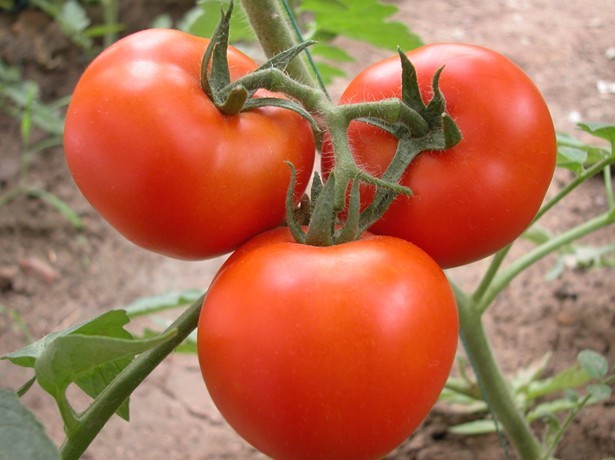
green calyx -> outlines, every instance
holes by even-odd
[[[310,216],[307,232],[297,221],[294,200],[296,172],[291,164],[291,181],[286,200],[287,222],[296,240],[301,243],[319,246],[339,244],[357,239],[383,215],[398,194],[412,195],[412,190],[398,183],[413,159],[422,151],[448,149],[460,141],[461,135],[455,123],[446,112],[445,98],[439,89],[440,68],[432,80],[433,97],[426,105],[422,100],[415,68],[403,52],[398,49],[402,70],[402,98],[334,106],[320,88],[309,86],[292,78],[285,71],[290,62],[315,42],[309,41],[300,43],[274,56],[254,71],[231,83],[227,56],[230,24],[233,5],[231,1],[228,10],[222,12],[220,21],[203,57],[200,85],[222,114],[231,115],[265,106],[274,106],[294,111],[310,122],[316,137],[328,130],[334,146],[335,166],[324,185],[318,176],[314,179],[309,205],[304,205],[298,212]],[[375,177],[360,168],[354,161],[348,140],[347,132],[351,121],[373,124],[398,138],[397,151],[382,177]],[[373,201],[361,210],[360,183],[371,185],[376,188]],[[254,97],[259,88],[282,93],[289,97]]]
[[[411,190],[398,183],[410,164],[420,152],[431,150],[447,150],[461,141],[461,134],[452,118],[446,112],[445,99],[439,88],[439,79],[443,68],[439,69],[433,77],[432,86],[434,97],[425,105],[420,93],[415,68],[404,53],[399,51],[402,68],[402,99],[389,99],[381,101],[343,105],[333,109],[327,118],[330,122],[328,127],[335,150],[336,163],[325,185],[316,175],[311,194],[311,220],[307,232],[293,221],[293,215],[288,214],[288,224],[297,241],[302,243],[320,246],[339,244],[357,239],[384,214],[398,194],[411,195]],[[398,145],[391,162],[381,177],[375,177],[360,169],[353,160],[348,142],[347,129],[352,120],[372,124],[388,132],[398,138]],[[376,187],[376,191],[372,202],[361,211],[360,182]],[[344,211],[343,225],[338,215]],[[287,206],[292,207],[292,203],[287,202]],[[291,180],[294,184],[294,171]]]

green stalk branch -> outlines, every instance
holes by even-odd
[[[467,296],[457,297],[463,342],[479,381],[488,403],[522,460],[536,460],[544,457],[545,453],[543,448],[532,432],[530,427],[515,401],[511,390],[496,361],[482,325],[480,313],[468,300]]]
[[[152,349],[137,356],[105,389],[77,419],[78,423],[71,428],[70,433],[61,448],[60,453],[63,460],[79,459],[110,418],[122,404],[152,371],[196,328],[204,296],[202,296],[194,303],[175,321],[166,330],[176,329],[177,333],[174,337]]]
[[[612,155],[607,158],[600,161],[589,168],[570,182],[563,188],[550,200],[540,209],[533,222],[535,222],[539,219],[571,192],[581,184],[597,174],[606,168],[610,170],[609,166],[615,163],[615,155]],[[607,185],[607,196],[610,189],[612,194],[612,185]]]
[[[544,257],[559,248],[599,229],[615,222],[615,208],[606,212],[553,238],[547,242],[535,248],[519,258],[509,265],[493,278],[491,285],[486,289],[477,306],[479,313],[482,314],[489,306],[500,292],[519,274],[531,265],[537,262]]]
[[[290,48],[298,43],[296,36],[282,6],[278,0],[242,0],[242,4],[251,24],[266,55],[270,58],[277,54]],[[287,69],[290,76],[314,88],[318,88],[318,83],[314,78],[304,56],[300,56],[291,61]]]
[[[615,209],[615,192],[612,181],[612,172],[610,164],[604,170],[604,175],[605,189],[607,201],[608,205],[610,209]],[[612,150],[615,152],[615,145]],[[613,161],[615,164],[615,157]]]

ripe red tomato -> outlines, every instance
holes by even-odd
[[[85,71],[75,89],[67,114],[64,141],[68,165],[79,188],[100,214],[128,239],[145,248],[170,256],[186,259],[202,259],[229,252],[254,235],[278,225],[285,216],[285,196],[291,174],[285,160],[292,162],[297,170],[297,197],[301,196],[310,178],[314,160],[314,142],[309,123],[291,111],[273,107],[261,108],[230,116],[221,114],[200,87],[200,64],[208,41],[176,30],[155,29],[139,32],[122,39],[98,56]],[[235,79],[255,69],[256,63],[232,47],[228,50],[231,78]],[[260,95],[272,95],[264,91]]]
[[[205,299],[198,326],[198,351],[202,373],[210,394],[223,416],[238,433],[262,452],[276,459],[377,459],[393,449],[415,430],[434,404],[450,372],[457,345],[458,321],[456,306],[452,291],[440,267],[418,247],[401,239],[365,234],[361,240],[336,246],[316,247],[295,243],[286,228],[279,228],[258,236],[237,250],[218,273]]]
[[[438,68],[445,65],[440,81],[440,87],[447,101],[447,110],[460,128],[463,138],[459,144],[444,152],[422,152],[408,168],[401,182],[413,190],[414,196],[397,198],[383,217],[370,230],[376,233],[399,237],[415,243],[429,254],[443,267],[458,266],[486,257],[509,244],[521,234],[537,213],[553,175],[556,156],[556,144],[554,128],[548,108],[538,89],[521,69],[502,55],[481,47],[462,44],[433,44],[406,53],[416,68],[421,91],[425,100],[431,97],[431,79]],[[340,103],[380,100],[401,95],[401,68],[399,56],[395,56],[368,67],[351,82],[342,95]],[[349,138],[353,154],[358,164],[374,175],[382,175],[395,152],[397,139],[374,126],[354,121],[349,129]],[[331,143],[325,143],[321,166],[325,174],[332,166]],[[362,198],[364,207],[373,198],[373,191],[365,188]]]

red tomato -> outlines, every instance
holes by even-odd
[[[205,299],[198,326],[198,351],[202,373],[210,394],[223,416],[238,433],[262,452],[276,459],[375,459],[384,455],[407,438],[430,411],[449,375],[457,345],[458,321],[456,306],[452,291],[440,267],[418,247],[401,239],[367,234],[359,241],[328,247],[315,247],[295,243],[286,228],[279,228],[258,236],[238,249],[219,272]]]
[[[447,110],[460,128],[463,138],[455,147],[446,151],[421,153],[406,171],[401,183],[414,191],[413,197],[398,197],[383,217],[370,230],[376,233],[399,237],[415,243],[429,254],[443,267],[462,265],[485,257],[508,245],[524,231],[538,211],[553,175],[556,156],[555,132],[548,108],[538,89],[521,69],[502,55],[481,47],[462,44],[433,44],[406,53],[416,68],[421,91],[425,101],[431,97],[431,79],[438,68],[445,65],[440,81],[440,87],[447,101]],[[395,56],[368,67],[353,80],[342,95],[341,104],[401,97],[401,68],[399,56]],[[382,175],[395,152],[397,139],[374,126],[353,121],[348,133],[353,154],[358,164],[374,175]],[[332,167],[331,143],[325,143],[321,166],[326,174]],[[364,189],[362,199],[364,207],[373,198],[373,190]]]
[[[310,178],[314,157],[314,142],[309,123],[291,111],[273,107],[261,108],[230,116],[221,114],[200,87],[200,64],[208,41],[176,30],[155,29],[143,31],[124,38],[99,55],[86,70],[77,84],[67,115],[64,141],[68,165],[79,188],[99,213],[130,241],[153,251],[182,259],[202,259],[229,252],[254,235],[278,225],[285,216],[285,195],[291,177],[285,159],[297,167],[297,197],[301,196]],[[232,47],[228,51],[231,77],[235,79],[254,70],[257,65],[249,58]]]

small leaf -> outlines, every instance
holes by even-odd
[[[337,0],[333,2],[329,0],[303,0],[300,7],[302,11],[312,13],[314,18],[313,24],[310,25],[317,35],[323,32],[328,33],[332,36],[343,35],[349,38],[369,43],[375,46],[392,50],[399,46],[407,50],[420,46],[422,43],[418,36],[409,31],[406,25],[396,21],[387,20],[397,12],[397,7],[374,0]]]
[[[353,62],[354,58],[343,49],[337,46],[331,44],[325,43],[318,43],[311,47],[311,51],[312,55],[321,57],[332,61],[341,62]]]
[[[579,399],[580,399],[579,394],[574,390],[570,388],[569,388],[564,391],[564,392],[566,399],[572,402],[577,403],[578,403]]]
[[[560,412],[573,410],[577,407],[578,401],[567,398],[558,399],[539,404],[531,411],[526,415],[526,419],[530,422],[543,418],[555,418],[555,414]]]
[[[587,386],[587,390],[591,397],[591,402],[598,402],[603,401],[609,399],[612,393],[612,389],[609,385],[603,384],[591,384]]]
[[[75,229],[82,230],[85,226],[82,220],[74,210],[69,205],[56,195],[42,189],[29,189],[28,194],[39,198],[55,208],[62,216],[72,224]]]
[[[57,19],[64,28],[72,33],[85,31],[84,30],[90,25],[90,20],[84,8],[76,0],[68,0],[63,3],[58,16]]]
[[[180,291],[172,291],[154,296],[139,298],[124,308],[129,317],[133,318],[176,308],[196,302],[203,294],[203,290],[199,289],[188,289]]]
[[[221,8],[227,9],[230,0],[199,0],[196,6],[187,12],[182,19],[177,25],[178,29],[189,33],[195,35],[208,38],[213,36],[217,25]],[[247,42],[251,42],[255,40],[255,36],[253,31],[249,24],[240,2],[235,7],[230,22],[230,42],[236,42],[240,41]]]
[[[554,237],[548,230],[536,224],[534,224],[525,231],[521,236],[526,240],[532,242],[539,245],[547,242]]]
[[[608,141],[612,144],[615,144],[615,126],[603,123],[591,122],[577,124],[584,131],[596,137],[604,139]]]
[[[0,388],[0,459],[4,460],[17,459],[59,460],[60,456],[56,447],[45,432],[44,428],[36,418],[21,402],[15,393],[9,390]]]
[[[56,398],[62,395],[71,382],[76,382],[92,374],[102,366],[128,358],[132,358],[136,355],[170,339],[175,335],[176,331],[172,330],[153,339],[133,340],[100,336],[74,334],[58,337],[49,344],[36,362],[35,369],[37,378],[41,387]]]
[[[166,14],[161,14],[154,18],[152,22],[150,24],[150,28],[159,28],[168,29],[173,27],[173,22],[172,17],[168,14],[164,13]]]
[[[322,62],[317,63],[318,72],[321,77],[324,84],[328,84],[332,82],[335,78],[342,77],[346,76],[346,72],[345,72],[338,67]]]
[[[467,435],[476,435],[492,433],[496,431],[496,426],[494,422],[490,420],[477,420],[461,424],[450,427],[448,431],[454,434]]]
[[[606,376],[609,367],[606,358],[592,350],[582,350],[578,356],[578,361],[580,365],[587,373],[591,377],[598,380]]]
[[[547,365],[551,358],[552,354],[548,351],[543,357],[517,372],[517,374],[513,377],[512,382],[513,387],[517,389],[524,389],[533,382],[537,380],[545,371]]]
[[[118,310],[113,310],[104,313],[95,318],[72,326],[60,331],[54,332],[23,348],[7,354],[0,358],[9,360],[14,364],[24,367],[34,368],[36,361],[44,351],[49,344],[59,337],[68,335],[72,333],[103,335],[120,335],[122,330],[127,334],[129,333],[123,330],[123,326],[127,324],[129,320],[124,311]]]
[[[543,396],[573,388],[577,388],[586,384],[590,381],[590,377],[586,371],[577,366],[573,366],[562,371],[550,378],[534,381],[529,384],[526,392],[528,400],[531,400]]]

